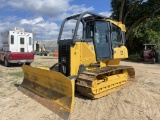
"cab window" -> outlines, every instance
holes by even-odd
[[[114,43],[122,43],[122,33],[120,28],[112,24],[112,28],[111,37],[111,41]]]

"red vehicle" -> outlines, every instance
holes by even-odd
[[[0,61],[4,62],[5,67],[10,65],[10,63],[24,63],[28,65],[30,65],[34,60],[34,56],[32,44],[33,44],[33,34],[28,32],[25,32],[23,28],[16,28],[13,30],[7,31],[2,33],[2,47],[0,51]]]
[[[144,49],[141,53],[140,57],[138,59],[142,61],[150,62],[154,63],[159,61],[158,49],[157,51],[156,46],[156,44],[144,44]]]
[[[31,52],[9,52],[11,51],[6,52],[0,51],[0,60],[5,63],[3,64],[7,67],[12,63],[22,63],[20,64],[24,63],[28,65],[30,65],[34,60],[34,54]]]

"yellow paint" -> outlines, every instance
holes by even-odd
[[[125,46],[121,46],[121,47],[114,48],[114,59],[121,58],[119,59],[128,58],[128,51],[126,47]]]
[[[71,80],[69,79],[65,76],[59,72],[51,71],[43,69],[31,67],[32,66],[23,65],[22,67],[24,74],[24,80],[27,79],[32,82],[36,83],[38,87],[38,85],[40,85],[48,89],[55,91],[61,95],[64,95],[60,99],[58,94],[55,95],[51,93],[52,95],[52,97],[50,98],[47,97],[47,92],[45,95],[45,92],[41,91],[41,89],[32,90],[31,86],[25,85],[24,86],[31,90],[31,91],[36,93],[40,94],[42,95],[41,96],[45,97],[49,99],[53,102],[61,106],[62,108],[67,110],[67,111],[71,112],[73,111],[74,103],[74,90],[75,92],[74,85],[75,85],[74,80]],[[53,98],[55,99],[50,99]],[[44,93],[42,94],[40,93]]]
[[[94,45],[90,43],[90,44],[85,43],[87,42],[76,42],[76,44],[70,48],[71,54],[70,52],[71,58],[71,63],[70,61],[71,69],[70,76],[75,75],[79,74],[78,73],[79,67],[81,64],[85,65],[87,70],[97,69],[96,68],[98,67],[95,67],[87,66],[92,63],[97,63],[96,58],[94,47]],[[114,52],[113,59],[104,61],[100,61],[100,67],[112,66],[116,66],[120,64],[121,59],[128,58],[128,52],[126,47],[125,46],[121,46],[121,47],[114,48]]]
[[[105,95],[109,93],[105,91],[107,91],[113,89],[126,83],[127,81],[128,83],[128,72],[125,70],[123,73],[119,74],[114,73],[116,74],[114,75],[104,77],[103,75],[104,80],[103,78],[102,80],[100,79],[95,80],[92,84],[93,84],[92,87],[93,85],[92,89],[92,93],[96,96],[97,94],[97,97],[96,98],[104,96],[105,93]]]
[[[71,67],[71,73],[70,71],[71,75],[70,73],[71,77],[73,75],[77,75],[79,68],[80,65],[82,64],[86,65],[92,63],[96,63],[95,53],[94,49],[94,45],[92,44],[88,44],[84,42],[76,42],[76,44],[72,47],[70,48],[71,54],[70,52],[71,56],[71,63],[70,61]]]
[[[120,22],[115,21],[108,19],[105,20],[108,21],[119,27],[120,27],[123,32],[126,32],[126,28],[125,25]]]

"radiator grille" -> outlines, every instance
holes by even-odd
[[[70,45],[60,45],[59,48],[59,63],[60,63],[59,67],[59,71],[66,76],[70,76]]]

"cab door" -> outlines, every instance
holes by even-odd
[[[111,47],[110,32],[110,27],[108,22],[107,21],[99,20],[97,21],[95,21],[94,26],[94,42],[95,50],[97,61],[104,60],[109,60],[113,58],[112,48]]]

